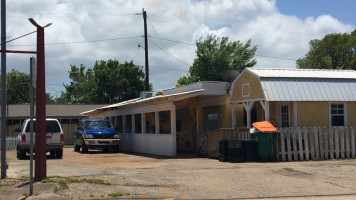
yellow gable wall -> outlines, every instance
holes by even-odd
[[[255,99],[264,98],[264,96],[259,79],[247,71],[245,71],[234,84],[234,88],[233,88],[231,101],[235,101],[251,99]],[[243,97],[242,95],[244,89],[245,94],[248,94],[248,87],[245,86],[245,88],[242,87],[243,84],[250,84],[250,95],[247,97]]]

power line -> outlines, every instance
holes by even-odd
[[[113,38],[105,39],[94,40],[80,41],[65,42],[51,43],[47,43],[44,45],[60,45],[73,44],[88,43],[99,42],[110,41],[126,39],[136,38],[143,37],[141,36],[130,36],[126,37]],[[36,44],[31,44],[29,45],[7,45],[10,46],[36,46]]]
[[[196,44],[194,44],[183,42],[178,41],[169,39],[162,38],[158,37],[150,36],[149,37],[157,39],[171,42],[183,44],[192,46],[196,46]]]
[[[149,40],[151,43],[157,47],[170,56],[180,62],[187,66],[191,66],[190,65],[179,59],[169,53],[160,47],[150,40]]]
[[[61,92],[56,90],[47,86],[45,87],[53,91],[59,93],[63,93]]]
[[[154,27],[151,22],[149,17],[147,17],[148,20],[151,26],[157,37],[158,37],[158,35]]]
[[[254,55],[257,57],[261,57],[275,59],[286,60],[293,61],[297,61],[295,59],[283,58],[271,56],[259,55]]]
[[[188,72],[185,70],[173,69],[171,68],[158,66],[154,66],[150,65],[150,67],[157,68],[159,68],[173,71],[184,72]]]

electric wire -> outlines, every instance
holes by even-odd
[[[168,55],[175,59],[183,64],[187,66],[191,66],[190,65],[181,60],[174,56],[170,54],[170,53],[163,49],[159,46],[150,40],[149,41],[158,48],[160,49]]]

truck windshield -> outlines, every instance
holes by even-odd
[[[88,121],[84,122],[84,129],[113,129],[113,127],[111,123],[109,122],[111,121]]]

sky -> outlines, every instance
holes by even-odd
[[[150,81],[153,85],[153,90],[158,91],[174,87],[180,77],[186,75],[196,56],[195,51],[195,43],[199,38],[203,38],[210,34],[214,34],[220,37],[228,37],[232,41],[239,41],[244,43],[250,39],[252,44],[257,46],[257,51],[255,57],[257,61],[256,67],[273,68],[295,68],[297,59],[304,57],[309,49],[309,41],[315,39],[321,39],[326,35],[332,33],[349,33],[356,29],[356,1],[348,0],[202,0],[107,0],[103,1],[93,0],[23,0],[19,1],[7,1],[7,40],[11,39],[36,30],[27,18],[32,18],[41,25],[53,24],[45,29],[46,55],[46,91],[52,95],[59,97],[64,89],[63,84],[70,84],[69,73],[71,64],[78,66],[82,64],[88,68],[92,68],[97,60],[117,59],[121,63],[132,60],[136,65],[144,66],[145,61],[144,50],[137,45],[144,46],[142,8],[147,11],[148,19],[149,53]],[[15,69],[29,74],[29,54],[7,54],[7,72]],[[36,33],[6,44],[9,50],[36,50]]]

